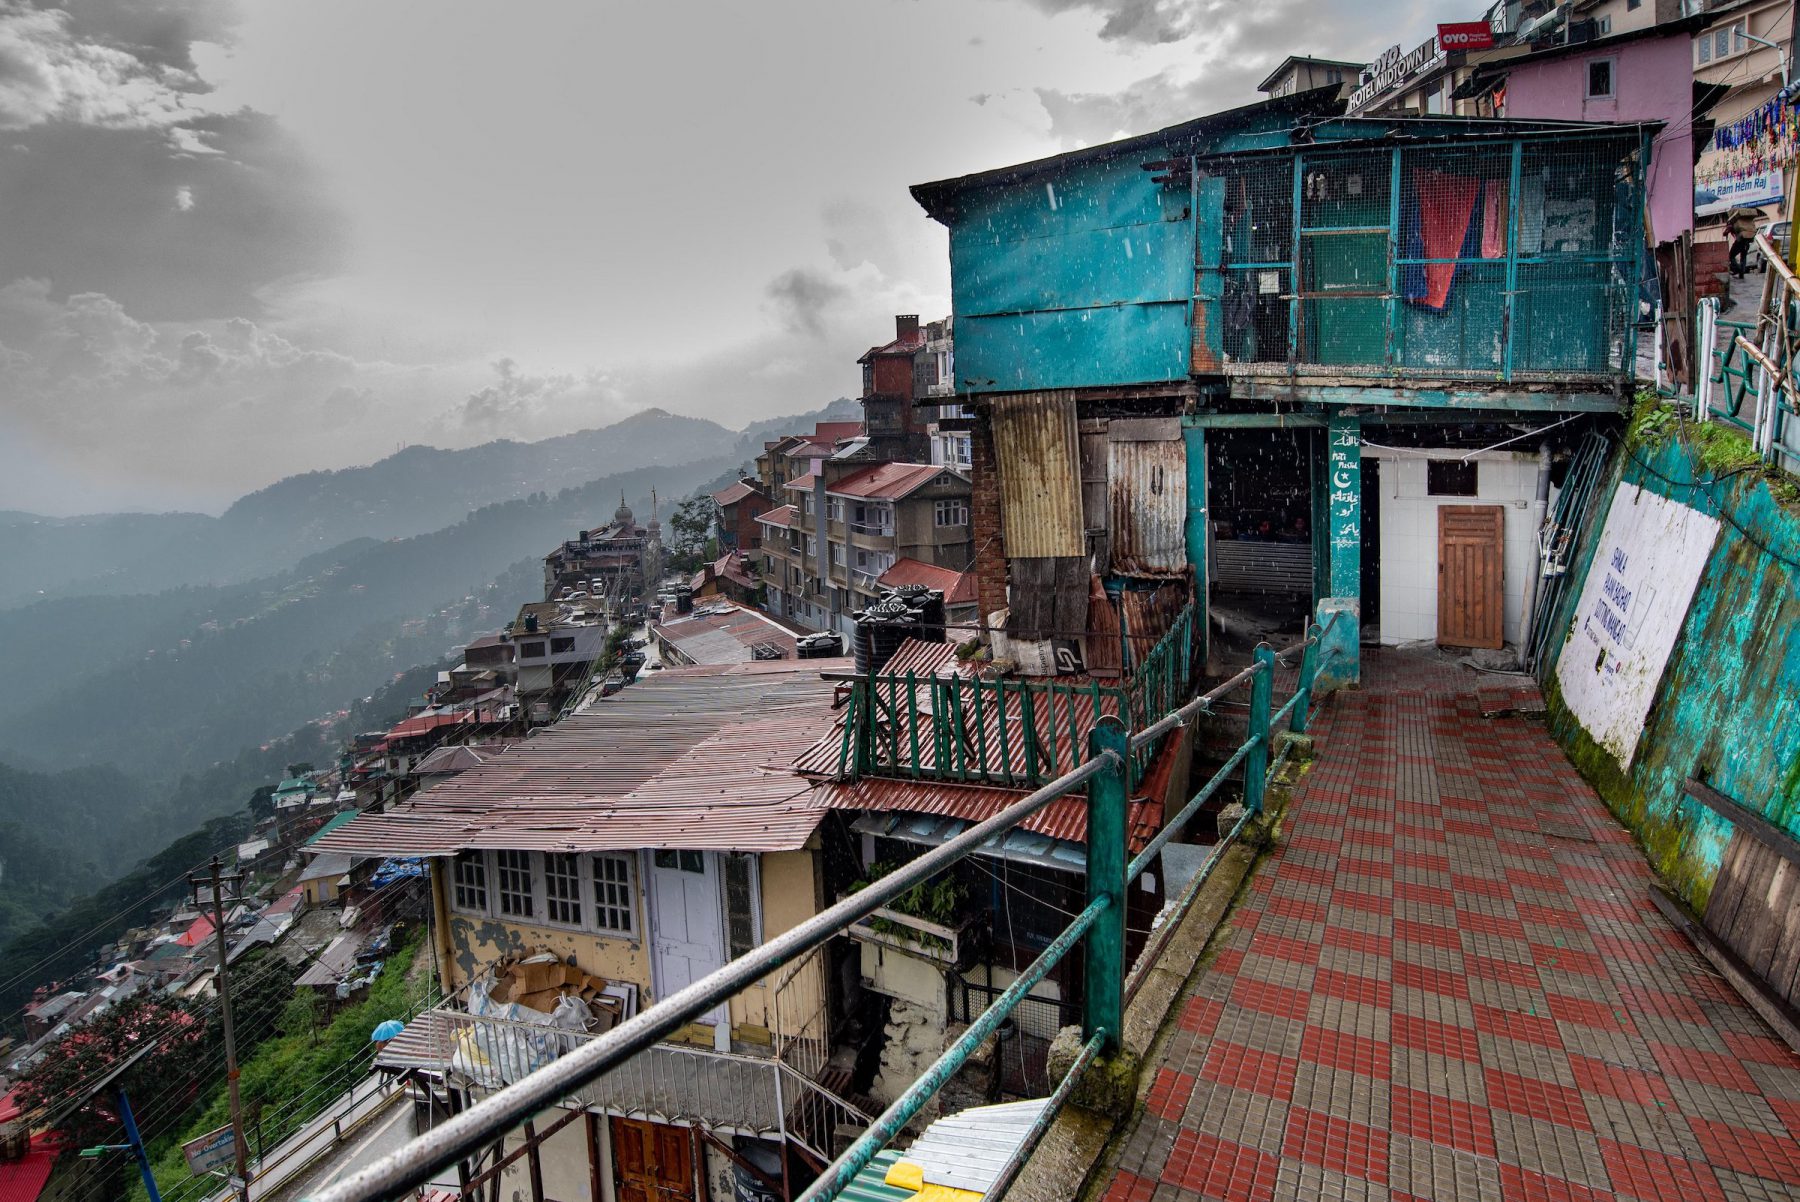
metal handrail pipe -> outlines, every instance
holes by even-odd
[[[1212,850],[1200,868],[1189,881],[1169,910],[1174,915],[1185,915],[1228,849],[1236,843],[1245,827],[1254,815],[1247,808],[1232,829]],[[1156,928],[1146,946],[1141,950],[1125,983],[1124,992],[1128,1005],[1136,996],[1173,932],[1179,924],[1179,919],[1171,919]]]
[[[974,851],[1105,770],[1124,771],[1126,766],[1111,752],[1090,759],[988,819],[826,909],[521,1080],[506,1087],[370,1165],[311,1196],[311,1202],[378,1202],[425,1183],[440,1169],[487,1146],[530,1117],[559,1103],[578,1089],[667,1037],[699,1015],[836,935],[841,930]]]
[[[1245,741],[1188,802],[1174,818],[1165,824],[1162,829],[1128,865],[1126,875],[1128,880],[1135,879],[1147,869],[1164,846],[1174,838],[1196,814],[1200,808],[1238,767],[1261,736],[1254,736]]]
[[[1250,680],[1263,668],[1261,664],[1252,664],[1200,696],[1178,708],[1131,737],[1130,746],[1133,751],[1141,749],[1167,733],[1186,726],[1188,721],[1202,713],[1210,712],[1213,703]]]
[[[797,1202],[817,1202],[835,1197],[851,1184],[856,1175],[897,1135],[993,1032],[1035,985],[1067,954],[1114,901],[1104,894],[1089,902],[1018,978],[976,1018],[956,1041],[914,1081],[836,1161],[801,1195]]]
[[[1062,1108],[1087,1069],[1098,1056],[1104,1040],[1104,1032],[1097,1032],[1086,1043],[1028,1129],[1021,1143],[1009,1156],[995,1180],[984,1192],[984,1196],[998,1199],[1003,1198],[1054,1123]]]

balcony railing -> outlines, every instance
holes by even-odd
[[[675,1124],[698,1124],[714,1131],[796,1139],[824,1161],[835,1155],[831,1133],[843,1127],[866,1127],[872,1119],[816,1082],[800,1066],[816,1070],[824,1064],[822,1040],[781,1040],[793,1058],[749,1055],[670,1043],[656,1044],[562,1098],[562,1104]],[[484,1092],[492,1092],[524,1079],[600,1036],[531,1023],[510,1021],[445,1007],[425,1012],[408,1025],[408,1047],[377,1062],[382,1066],[424,1068],[450,1076]]]
[[[533,1115],[628,1069],[638,1057],[663,1049],[662,1040],[739,992],[845,933],[847,928],[1003,835],[1059,798],[1083,789],[1088,813],[1087,902],[1067,925],[872,1124],[807,1187],[799,1202],[821,1202],[845,1195],[862,1169],[908,1126],[1026,998],[1074,948],[1082,947],[1082,1051],[1051,1095],[1045,1112],[1052,1117],[1091,1063],[1120,1049],[1126,1001],[1143,982],[1214,869],[1263,807],[1277,731],[1306,729],[1314,684],[1331,621],[1280,655],[1259,645],[1251,667],[1128,736],[1117,721],[1095,723],[1088,733],[1088,755],[1078,766],[914,860],[609,1030],[387,1155],[336,1180],[314,1197],[313,1202],[375,1202],[400,1195],[462,1158],[491,1145]],[[1227,694],[1249,689],[1249,734],[1229,759],[1134,858],[1127,852],[1128,756],[1213,709]],[[1134,966],[1125,962],[1127,889],[1241,767],[1244,814],[1215,847],[1173,904],[1176,920],[1160,924]],[[834,1114],[854,1109],[803,1079],[780,1060],[751,1062],[776,1065],[770,1088],[797,1084],[809,1092],[776,1108],[789,1139],[822,1141]],[[1025,1159],[1034,1153],[1048,1124],[1040,1120],[1008,1159],[989,1195],[1002,1197]],[[1280,658],[1299,655],[1298,689],[1279,709],[1273,705],[1273,677]],[[813,1119],[793,1119],[820,1098],[828,1106]]]
[[[853,520],[847,524],[852,532],[871,536],[892,537],[895,531],[892,523],[865,522]]]
[[[838,772],[841,777],[890,776],[1035,787],[1073,768],[1084,758],[1086,731],[1102,716],[1117,716],[1131,732],[1181,703],[1191,690],[1194,607],[1190,603],[1133,669],[1126,686],[1102,685],[1096,679],[1077,684],[1044,679],[878,674],[856,678],[840,749]],[[1132,785],[1139,781],[1155,749],[1142,749],[1132,756]]]

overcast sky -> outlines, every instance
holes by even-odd
[[[1437,21],[1475,17],[1474,4],[1234,0],[640,0],[509,0],[68,0],[59,7],[0,0],[0,507],[61,514],[118,509],[220,509],[236,496],[293,472],[370,462],[409,442],[461,447],[499,437],[532,439],[608,422],[653,405],[738,427],[755,418],[813,408],[858,389],[857,354],[888,336],[895,312],[942,316],[949,308],[945,238],[908,197],[906,186],[1106,141],[1256,98],[1254,83],[1289,52],[1358,59],[1425,39]]]

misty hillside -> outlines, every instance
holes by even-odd
[[[711,422],[649,409],[609,426],[530,443],[497,441],[459,451],[412,446],[371,465],[291,476],[238,500],[219,519],[197,514],[123,514],[61,519],[14,513],[0,514],[0,607],[17,606],[42,597],[145,594],[191,584],[234,584],[285,571],[305,556],[326,552],[358,538],[389,539],[442,529],[485,505],[581,486],[599,478],[650,466],[679,464],[737,454],[746,436]]]
[[[189,588],[146,598],[93,598],[43,602],[0,616],[0,654],[35,660],[46,628],[62,628],[65,614],[80,614],[103,634],[41,680],[45,687],[0,696],[0,760],[31,769],[107,763],[151,779],[193,770],[349,703],[407,667],[436,659],[475,631],[455,628],[466,599],[516,564],[526,563],[509,603],[538,599],[541,556],[577,529],[606,521],[623,489],[634,508],[647,509],[651,489],[675,499],[734,470],[739,460],[720,457],[674,467],[643,468],[607,476],[557,494],[491,504],[436,532],[383,542],[348,544],[343,555],[315,556],[307,573],[287,573],[248,585]],[[103,738],[93,729],[95,713],[112,715]],[[492,629],[513,614],[488,614],[483,624]]]

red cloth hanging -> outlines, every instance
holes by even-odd
[[[1502,181],[1490,179],[1483,184],[1483,206],[1481,240],[1481,254],[1484,259],[1496,259],[1505,257],[1507,236],[1507,195],[1510,187]]]
[[[1480,186],[1480,179],[1415,168],[1413,175],[1414,192],[1419,202],[1418,220],[1423,257],[1429,259],[1453,259],[1459,256],[1467,234]],[[1433,263],[1423,266],[1425,290],[1417,302],[1440,311],[1446,306],[1456,268],[1454,263]]]

